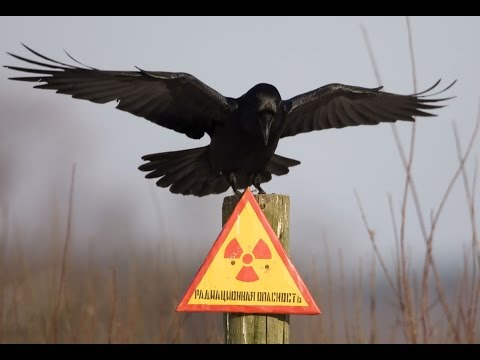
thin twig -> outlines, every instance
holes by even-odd
[[[351,343],[349,328],[350,328],[348,319],[349,319],[347,304],[348,292],[346,286],[344,268],[344,263],[343,254],[340,248],[338,251],[339,260],[340,274],[341,298],[341,304],[344,321],[345,335],[345,339],[346,343]]]
[[[384,85],[380,75],[376,60],[375,55],[373,51],[368,33],[364,26],[361,26],[365,42],[368,52],[369,58],[371,62],[372,66],[378,86]],[[413,198],[417,212],[418,218],[423,236],[426,242],[428,236],[427,232],[427,228],[425,224],[421,210],[419,199],[413,179],[410,180],[410,185]],[[395,124],[390,124],[390,126],[402,163],[405,168],[407,167],[407,158],[401,142],[399,133],[397,128]]]
[[[6,264],[7,254],[6,255],[7,247],[7,233],[8,235],[7,223],[8,219],[7,218],[6,211],[0,205],[0,344],[2,344],[4,339],[4,315],[5,295],[5,291],[7,279],[7,275],[8,267]]]
[[[363,306],[363,295],[362,291],[363,285],[363,263],[361,257],[360,260],[358,275],[358,279],[353,272],[352,280],[353,282],[352,287],[354,303],[354,310],[355,308],[354,317],[354,334],[353,338],[356,344],[360,344],[365,342],[361,328],[361,310]]]
[[[54,312],[52,325],[53,329],[53,343],[57,343],[58,339],[58,318],[61,304],[62,296],[64,292],[66,272],[67,266],[67,257],[71,235],[71,223],[73,207],[73,196],[74,192],[75,176],[76,164],[74,163],[72,167],[69,200],[66,232],[62,258],[62,262],[59,287],[57,301]]]
[[[446,190],[435,215],[433,220],[432,227],[431,231],[433,232],[435,226],[438,221],[444,206],[447,200],[456,181],[461,173],[466,161],[470,154],[474,144],[480,128],[480,102],[479,104],[476,124],[471,137],[464,156],[460,159],[460,163]],[[430,238],[432,235],[430,233]]]
[[[364,25],[359,26],[361,27],[362,32],[366,45],[366,46],[370,60],[372,64],[372,68],[374,72],[374,75],[376,79],[379,86],[382,86],[382,81],[381,77],[374,53],[373,48],[371,44],[368,32]]]
[[[478,278],[478,271],[476,280],[475,285],[472,290],[473,301],[472,304],[473,308],[471,317],[472,329],[472,338],[475,339],[476,330],[476,326],[477,322],[476,322],[478,306],[478,303],[480,299],[480,281]],[[477,203],[475,199],[476,199],[476,187],[478,183],[478,172],[479,164],[477,156],[475,160],[474,174],[472,188],[472,201],[471,206]],[[473,250],[472,256],[476,256],[477,261],[480,267],[480,245],[478,235],[474,233],[474,238],[477,238],[476,246]]]
[[[414,53],[413,41],[413,37],[411,27],[410,17],[406,16],[407,27],[408,35],[409,50],[411,63],[412,76],[414,93],[417,93],[417,78],[416,65]]]
[[[108,334],[108,344],[112,344],[113,340],[113,335],[116,317],[117,301],[117,295],[116,274],[116,270],[114,267],[112,270],[112,277],[111,279],[112,283],[111,292],[112,290],[111,301],[111,307],[110,320]]]
[[[472,331],[467,333],[467,337],[469,333],[474,332],[475,324],[472,320],[474,307],[476,288],[479,285],[477,279],[478,265],[480,265],[480,255],[477,251],[478,235],[477,237],[476,218],[474,196],[474,187],[470,191],[470,186],[467,171],[464,166],[462,169],[462,175],[467,203],[469,208],[472,236],[472,266],[471,293],[469,298],[467,293],[465,296],[468,302],[467,313],[468,322],[471,325]],[[457,152],[459,162],[461,162],[462,156],[462,152],[458,129],[455,122],[452,122],[452,124]],[[473,181],[474,185],[476,183],[477,169],[476,166]],[[468,283],[466,282],[464,286],[468,288]],[[466,266],[466,262],[464,262],[464,266]]]
[[[334,312],[333,289],[333,282],[331,266],[331,260],[330,251],[327,238],[324,234],[322,237],[324,243],[325,253],[325,259],[326,259],[325,263],[327,280],[328,306],[329,311],[330,335],[330,342],[333,343],[335,342],[336,332],[335,324],[334,317],[335,319]]]
[[[371,263],[370,274],[369,286],[370,290],[370,340],[369,338],[370,345],[376,343],[377,326],[376,311],[377,311],[376,304],[376,268],[375,257],[372,257]]]
[[[403,289],[402,284],[402,270],[401,272],[402,264],[402,260],[400,254],[400,239],[394,211],[393,200],[391,194],[388,194],[389,205],[395,241],[396,253],[395,251],[396,271],[396,275],[397,284],[396,282],[397,290],[397,299],[405,326],[401,327],[404,333],[405,339],[408,339],[407,328],[406,323],[407,315]]]
[[[476,220],[476,215],[475,204],[477,204],[476,200],[475,202],[476,196],[476,190],[478,183],[478,172],[479,164],[478,157],[475,157],[474,175],[472,185],[471,197],[471,201],[470,205],[471,211],[474,215],[474,220]],[[476,255],[478,263],[478,266],[480,266],[480,239],[475,225],[474,230],[473,239],[474,245],[474,249],[473,249]]]
[[[381,265],[382,269],[386,276],[387,280],[395,295],[398,297],[398,293],[391,276],[381,255],[376,243],[375,238],[375,231],[369,227],[363,206],[359,196],[356,190],[353,190],[361,213],[362,219],[370,239],[372,245],[376,255]]]
[[[405,238],[406,214],[408,194],[411,182],[411,168],[413,163],[416,133],[416,122],[414,121],[411,128],[411,133],[409,155],[406,168],[406,176],[402,203],[401,218],[402,218],[400,232],[400,246],[402,261],[402,284],[405,291],[405,298],[407,305],[408,320],[411,330],[411,341],[416,344],[417,338],[416,327],[413,322],[415,318],[413,302],[406,265],[405,250]],[[416,80],[415,61],[413,49],[413,44],[411,26],[409,16],[406,17],[407,25],[408,39],[412,71],[412,75],[414,86],[414,93],[417,93],[416,85],[417,81]]]
[[[433,260],[431,249],[428,245],[428,244],[432,242],[435,229],[445,204],[449,196],[456,181],[461,173],[465,163],[472,149],[480,127],[480,102],[479,104],[477,119],[475,127],[471,137],[466,151],[460,162],[459,166],[453,176],[442,198],[439,206],[434,216],[431,227],[430,234],[427,240],[427,253],[428,258]],[[449,310],[445,293],[440,281],[440,277],[436,267],[432,260],[431,265],[432,271],[434,275],[436,289],[439,296],[439,299],[448,321],[451,331],[454,335],[456,341],[460,342],[458,331],[455,328],[453,318]],[[430,248],[430,253],[428,250]]]

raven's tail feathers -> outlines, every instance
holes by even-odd
[[[211,169],[207,155],[208,145],[206,147],[177,151],[152,154],[143,156],[142,159],[148,162],[140,166],[138,170],[150,172],[146,176],[146,178],[159,178],[156,185],[165,188],[170,187],[170,192],[186,195],[204,196],[211,194],[218,194],[228,190],[229,185],[225,177],[218,173],[214,174]]]
[[[261,183],[266,183],[272,179],[272,174],[279,176],[287,174],[289,171],[289,167],[295,166],[300,164],[300,161],[299,161],[274,154],[270,160],[265,170],[261,176]]]
[[[204,196],[211,194],[219,194],[228,190],[229,184],[226,177],[222,174],[213,172],[208,161],[208,146],[205,147],[146,155],[141,158],[147,162],[139,167],[139,170],[147,172],[146,178],[159,178],[156,183],[160,187],[166,188],[170,187],[170,192],[186,195]],[[289,171],[289,167],[299,165],[299,161],[277,155],[273,155],[265,170],[261,176],[261,183],[271,181],[272,174],[278,176],[287,174]],[[241,178],[237,179],[239,188],[244,188],[251,185],[250,181],[246,176],[243,182]]]
[[[299,161],[292,159],[287,158],[279,155],[274,154],[271,159],[268,165],[267,166],[266,171],[278,176],[284,175],[288,173],[289,171],[289,167],[295,166],[300,164],[300,161]]]

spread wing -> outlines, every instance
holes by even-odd
[[[400,95],[381,91],[382,87],[372,89],[338,84],[329,84],[312,91],[302,94],[285,101],[285,105],[290,109],[287,115],[285,127],[282,133],[282,137],[291,136],[301,133],[332,128],[342,128],[347,126],[368,125],[375,125],[381,122],[394,122],[398,120],[414,121],[414,116],[436,116],[428,111],[443,107],[439,102],[448,100],[452,98],[430,98],[431,96],[440,94],[450,88],[455,82],[436,94],[426,94],[439,84],[440,80],[430,88],[420,93],[409,95]]]
[[[228,111],[234,100],[223,96],[190,74],[184,73],[137,71],[105,71],[83,66],[73,66],[50,59],[36,52],[24,45],[30,52],[47,62],[32,60],[8,53],[12,56],[27,63],[39,66],[41,68],[26,68],[14,66],[5,66],[10,69],[35,74],[34,76],[10,78],[16,80],[42,83],[34,88],[57,90],[57,93],[70,95],[74,98],[84,99],[97,103],[106,103],[117,100],[117,108],[147,119],[157,124],[184,134],[192,138],[201,138],[205,133],[212,135],[216,123],[221,122]]]

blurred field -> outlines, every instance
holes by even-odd
[[[74,235],[75,214],[74,207],[75,195],[73,170],[68,213],[57,211],[61,206],[52,199],[50,221],[43,232],[30,233],[21,226],[19,219],[11,218],[4,207],[0,215],[0,343],[223,343],[222,314],[176,314],[175,308],[206,254],[182,254],[181,259],[175,248],[175,242],[162,239],[149,239],[140,246],[135,242],[135,237],[121,217],[105,225],[105,234],[113,225],[120,237],[82,239]],[[422,231],[409,238],[404,230],[406,214],[391,203],[393,241],[397,246],[397,252],[393,258],[380,253],[376,246],[375,230],[368,225],[368,217],[359,198],[359,216],[363,216],[367,231],[358,237],[373,244],[371,257],[358,263],[356,272],[345,272],[342,249],[334,248],[326,238],[318,239],[324,256],[295,264],[323,312],[320,316],[291,316],[291,342],[296,343],[479,343],[478,309],[480,296],[479,257],[475,192],[477,181],[477,167],[470,178],[464,165],[470,146],[464,156],[459,149],[459,168],[452,178],[452,183],[464,179],[466,204],[472,225],[472,239],[457,244],[464,249],[463,267],[452,272],[438,270],[433,256],[437,224],[443,205],[433,212],[428,226],[420,214],[419,223],[425,226],[424,268],[413,267],[409,258],[409,244],[422,241]],[[450,193],[449,187],[443,196],[446,202]],[[478,123],[470,143],[475,141]],[[409,183],[412,188],[415,183],[410,178]]]

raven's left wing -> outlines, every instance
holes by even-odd
[[[211,136],[217,123],[223,122],[225,115],[234,104],[232,99],[225,97],[190,74],[183,73],[139,71],[107,71],[86,67],[73,66],[50,59],[32,50],[24,45],[31,52],[47,62],[36,61],[13,54],[9,54],[17,59],[42,67],[36,69],[13,66],[5,66],[10,69],[35,74],[34,76],[11,78],[15,80],[27,81],[41,83],[34,88],[52,89],[59,93],[71,95],[75,98],[83,99],[98,103],[118,102],[117,108],[147,119],[159,125],[187,135],[192,138],[201,138],[206,132]]]
[[[443,107],[444,106],[436,104],[441,101],[449,100],[451,98],[428,98],[427,93],[439,84],[440,80],[434,85],[421,93],[410,95],[399,95],[381,91],[382,87],[374,88],[365,88],[339,84],[329,84],[312,91],[299,95],[283,102],[288,110],[285,126],[281,138],[307,132],[332,128],[342,128],[347,126],[366,125],[375,125],[381,122],[394,122],[398,120],[414,121],[414,116],[437,116],[427,111]],[[439,94],[453,86],[454,82],[445,89],[433,95]]]

